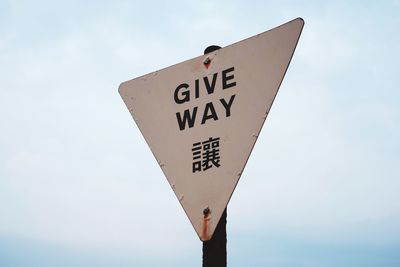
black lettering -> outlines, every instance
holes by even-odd
[[[196,99],[199,98],[199,81],[197,78],[195,81],[195,97]]]
[[[213,74],[213,76],[211,86],[209,80],[208,81],[208,77],[204,77],[203,79],[205,84],[205,86],[207,90],[208,94],[212,94],[214,91],[216,83],[217,78],[217,74],[219,73],[217,73]]]
[[[224,107],[226,112],[226,117],[229,117],[231,114],[230,110],[235,97],[235,95],[232,95],[228,103],[227,104],[224,98],[220,99],[220,101]]]
[[[185,89],[189,88],[189,85],[185,83],[181,84],[175,89],[174,95],[174,99],[177,104],[181,104],[190,101],[190,91],[188,90],[183,91],[180,96],[183,96],[183,98],[180,98],[179,95],[179,91],[184,88]]]
[[[231,87],[236,86],[236,82],[234,82],[228,83],[229,80],[233,80],[234,79],[234,75],[232,72],[232,75],[229,75],[229,73],[234,71],[234,67],[232,67],[228,69],[222,71],[222,81],[223,89],[226,89]]]
[[[183,119],[181,116],[180,112],[177,112],[176,115],[179,127],[181,131],[185,129],[186,125],[186,121],[187,123],[189,128],[192,128],[194,125],[197,111],[198,107],[194,107],[193,109],[192,116],[190,113],[189,109],[185,110],[183,114]]]
[[[201,124],[203,124],[207,121],[205,120],[211,119],[218,120],[218,117],[213,105],[212,102],[210,102],[206,104],[202,120]],[[210,112],[212,113],[208,114],[210,110]]]

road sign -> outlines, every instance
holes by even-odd
[[[180,203],[185,211],[201,240],[205,241],[210,239],[229,200],[237,184],[288,67],[298,41],[304,22],[299,18],[278,27],[221,49],[123,83],[119,86],[119,92],[160,166]]]

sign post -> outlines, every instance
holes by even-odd
[[[226,207],[218,223],[214,233],[211,239],[207,241],[203,241],[203,267],[223,266],[227,266],[227,253],[226,249],[227,239],[226,227],[227,219],[227,207]],[[217,50],[221,48],[220,46],[213,45],[206,48],[204,52],[204,55],[208,54]],[[205,209],[203,213],[205,217],[209,214],[209,210]]]
[[[122,83],[119,88],[119,93],[144,137],[176,196],[203,244],[203,261],[204,267],[215,251],[208,248],[215,246],[224,247],[221,253],[221,262],[211,266],[226,266],[226,207],[239,180],[275,98],[293,55],[304,24],[302,18],[297,18],[273,29],[220,49],[216,45],[206,50],[204,55]],[[214,231],[218,234],[222,223],[222,239],[213,240]]]

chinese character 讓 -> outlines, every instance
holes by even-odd
[[[192,149],[193,157],[192,172],[194,173],[198,171],[205,171],[213,167],[220,167],[220,138],[218,137],[214,138],[210,137],[209,139],[201,142],[194,143]]]

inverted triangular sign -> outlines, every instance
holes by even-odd
[[[210,239],[229,200],[236,186],[283,79],[297,44],[304,22],[300,17],[278,27],[221,49],[123,83],[119,86],[119,92],[170,184],[201,240],[205,241]]]

